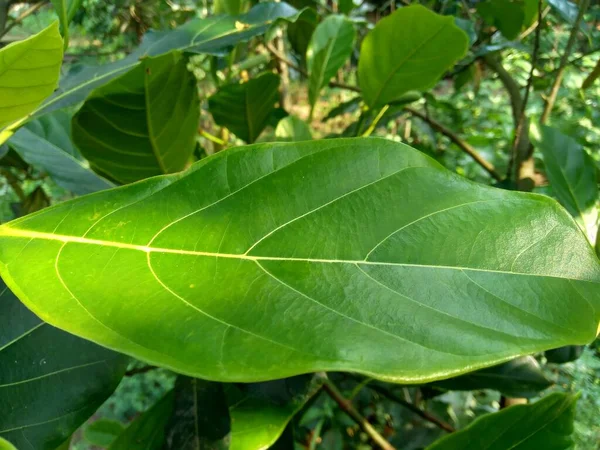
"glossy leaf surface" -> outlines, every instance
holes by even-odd
[[[242,140],[251,143],[255,141],[267,125],[270,117],[274,110],[275,104],[278,100],[279,96],[278,90],[280,81],[280,77],[272,73],[267,72],[242,84],[232,84],[224,86],[215,94],[209,98],[209,109],[216,123],[227,128]]]
[[[384,379],[406,382],[431,381],[497,364],[518,356],[570,344],[585,344],[596,337],[600,315],[600,266],[592,248],[568,213],[548,197],[485,187],[448,172],[427,156],[405,145],[382,139],[356,139],[274,143],[231,149],[200,161],[181,174],[159,177],[70,201],[0,226],[0,272],[25,304],[50,323],[109,347],[196,377],[222,381],[258,381],[323,370],[355,371]],[[33,269],[39,282],[30,284]]]
[[[195,78],[187,69],[187,60],[177,51],[155,58],[145,58],[132,70],[93,92],[73,119],[73,140],[95,170],[123,184],[162,174],[180,171],[187,165],[194,149],[199,117],[199,102]]]
[[[329,15],[316,28],[309,43],[306,56],[309,75],[309,101],[312,109],[318,99],[320,91],[337,72],[351,55],[356,32],[352,22],[343,15]]]
[[[113,392],[126,369],[128,358],[45,324],[24,307],[0,279],[0,436],[10,441],[20,450],[54,450],[68,438]]]
[[[420,5],[412,5],[400,9],[379,21],[374,29],[367,35],[362,44],[358,71],[363,97],[368,106],[372,108],[381,107],[399,98],[402,94],[411,90],[426,90],[432,87],[453,64],[466,53],[468,46],[468,38],[465,32],[455,25],[454,20],[451,16],[441,16]]]
[[[12,43],[0,50],[0,130],[23,118],[33,111],[51,94],[57,86],[63,54],[63,42],[59,32],[58,21],[39,33],[25,40]]]
[[[426,450],[460,450],[469,449],[504,450],[508,449],[519,450],[561,450],[572,448],[573,443],[571,437],[577,397],[559,393],[554,393],[532,404],[513,406],[496,413],[486,415],[476,420],[465,428],[449,435],[429,446]]]

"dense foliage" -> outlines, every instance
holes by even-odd
[[[600,264],[597,257],[600,63],[600,6],[587,0],[502,0],[425,2],[393,1],[116,0],[0,1],[0,338],[0,449],[39,450],[80,449],[432,449],[597,449],[600,441],[600,366],[597,336],[600,328]]]

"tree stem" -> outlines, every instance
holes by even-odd
[[[323,388],[327,393],[339,406],[344,412],[353,419],[372,440],[375,443],[383,450],[396,450],[354,407],[351,402],[347,400],[330,380],[326,379],[323,384]]]

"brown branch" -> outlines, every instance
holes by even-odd
[[[327,393],[339,406],[344,412],[354,420],[371,439],[375,443],[383,450],[395,450],[395,449],[355,408],[349,400],[345,398],[331,381],[326,379],[323,384],[323,388]]]
[[[7,34],[16,26],[20,24],[24,19],[34,13],[46,4],[45,2],[39,2],[31,6],[11,22],[4,30],[0,32],[0,38],[4,37]]]
[[[564,51],[559,66],[554,82],[551,88],[550,92],[545,101],[545,106],[540,120],[540,124],[544,124],[547,120],[553,108],[564,74],[565,69],[568,64],[568,59],[570,55],[580,27],[581,22],[591,0],[582,0],[579,5],[579,10]]]
[[[454,432],[456,430],[451,425],[432,415],[409,402],[406,401],[385,388],[377,385],[368,385],[368,388],[378,393],[392,401],[399,404],[425,420],[450,433]]]
[[[500,181],[504,178],[498,173],[493,165],[482,157],[472,146],[462,139],[452,131],[426,114],[410,107],[405,107],[404,109],[411,114],[421,119],[429,124],[433,129],[449,138],[449,139],[468,155],[494,178],[498,181]]]

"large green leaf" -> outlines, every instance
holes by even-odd
[[[567,209],[588,235],[591,242],[595,242],[597,228],[598,212],[597,204],[598,198],[598,187],[596,179],[596,166],[594,161],[577,141],[554,128],[543,125],[540,130],[539,136],[533,139],[535,146],[543,153],[546,172],[553,192],[562,205]]]
[[[475,449],[498,450],[562,450],[571,448],[573,444],[571,437],[577,397],[559,393],[554,393],[530,405],[521,405],[513,406],[496,413],[486,415],[476,420],[464,429],[446,436],[427,448],[427,450],[456,450]]]
[[[319,96],[320,91],[337,72],[351,55],[356,32],[352,22],[343,15],[330,15],[317,26],[308,45],[306,58],[309,74],[309,100],[311,107],[311,113]]]
[[[535,359],[530,356],[524,356],[499,365],[483,369],[454,378],[433,383],[433,386],[450,390],[464,390],[491,389],[500,391],[503,394],[512,397],[531,397],[537,395],[540,391],[549,387],[552,383],[546,376]]]
[[[25,308],[0,279],[0,437],[6,438],[21,450],[54,450],[68,438],[113,392],[126,369],[128,358],[45,324]],[[42,280],[33,278],[28,282],[44,284]]]
[[[73,119],[72,139],[97,172],[105,174],[121,183],[128,183],[156,175],[181,171],[188,164],[194,149],[199,117],[199,100],[194,76],[187,69],[187,60],[177,51],[155,58],[145,58],[132,70],[93,92]]]
[[[300,13],[285,2],[264,2],[256,5],[248,12],[239,16],[220,15],[201,19],[195,19],[173,30],[161,32],[151,31],[145,35],[141,46],[126,58],[117,62],[100,66],[75,67],[68,76],[62,80],[59,90],[40,107],[35,111],[34,115],[40,115],[80,103],[96,88],[140,65],[145,57],[159,56],[174,50],[198,54],[213,54],[220,55],[226,53],[237,43],[246,41],[267,31],[281,20],[294,22]]]
[[[447,70],[466,53],[468,46],[468,38],[465,32],[455,25],[454,19],[450,16],[441,16],[420,5],[412,5],[400,9],[378,22],[374,29],[367,35],[362,44],[359,62],[359,80],[365,102],[372,108],[380,107],[397,99],[404,93],[413,90],[425,90],[431,88]]]
[[[34,121],[17,131],[9,140],[9,144],[21,157],[25,161],[33,166],[46,172],[57,184],[74,193],[80,195],[114,187],[114,184],[98,175],[91,170],[86,162],[79,159],[36,132],[44,130],[42,125]],[[57,137],[49,137],[56,141]]]
[[[69,24],[73,18],[75,14],[81,5],[82,0],[51,0],[54,7],[59,18],[64,41],[64,47],[67,48],[69,39]]]
[[[232,84],[224,86],[215,94],[209,98],[209,109],[216,123],[227,128],[242,140],[251,143],[255,141],[267,125],[279,96],[278,92],[280,80],[279,76],[269,72],[265,72],[259,76],[243,84]]]
[[[126,428],[120,436],[116,438],[110,446],[108,450],[159,450],[163,448],[163,444],[165,437],[165,430],[173,409],[175,396],[173,390],[171,390],[149,409],[140,416],[130,425]]]
[[[185,173],[160,177],[76,199],[0,226],[0,272],[22,301],[45,320],[68,331],[129,354],[200,378],[223,381],[260,381],[320,370],[353,371],[400,382],[422,382],[446,378],[541,350],[593,341],[600,321],[600,264],[585,237],[567,212],[549,197],[497,189],[477,184],[449,172],[427,156],[405,145],[380,139],[357,139],[272,143],[230,149],[196,163]],[[30,283],[32,275],[43,282]]]
[[[13,43],[0,50],[0,130],[18,121],[38,107],[43,100],[51,94],[57,86],[63,54],[63,44],[57,21],[39,33],[25,40]]]

